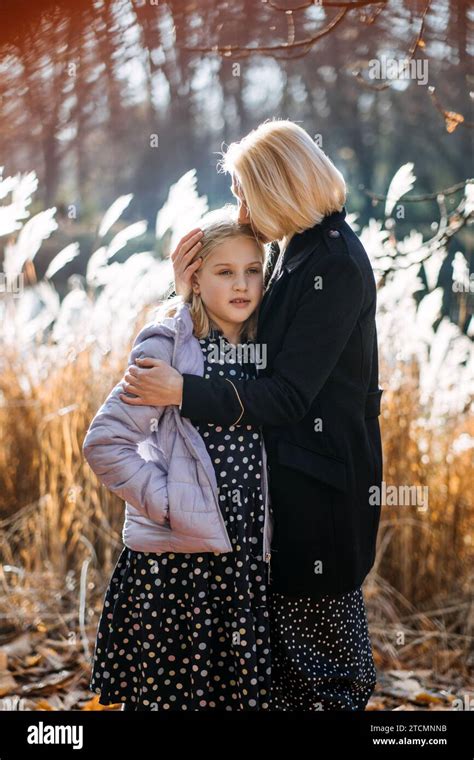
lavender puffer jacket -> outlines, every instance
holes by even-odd
[[[126,547],[139,551],[192,553],[207,552],[228,552],[233,550],[219,506],[217,482],[213,465],[201,435],[187,418],[182,417],[177,406],[128,405],[119,398],[123,386],[117,383],[91,422],[82,446],[85,458],[102,483],[125,501],[125,519],[121,536]],[[166,361],[182,373],[204,375],[204,359],[199,341],[193,334],[193,325],[188,305],[181,302],[174,316],[147,324],[135,338],[128,362],[132,365],[137,358],[146,356]],[[265,446],[262,439],[262,487],[265,504],[263,559],[269,564],[274,523],[270,503]]]

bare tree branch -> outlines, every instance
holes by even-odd
[[[455,193],[466,186],[466,185],[474,182],[474,178],[467,178],[467,179],[452,186],[442,190],[432,193],[414,196],[403,196],[403,202],[420,202],[430,200],[436,200],[441,196],[447,196]],[[386,201],[391,196],[374,193],[360,185],[360,189],[368,196],[372,199],[378,201]]]
[[[432,86],[428,88],[428,92],[435,107],[443,116],[445,120],[448,133],[449,132],[453,132],[456,127],[460,125],[469,128],[474,128],[474,123],[466,121],[463,115],[457,112],[447,111],[441,104],[436,95],[436,88]]]
[[[345,7],[322,29],[318,33],[311,37],[302,40],[289,42],[273,45],[259,45],[247,47],[238,45],[221,45],[217,44],[212,46],[183,46],[183,49],[190,52],[209,53],[216,53],[227,58],[241,59],[256,54],[267,55],[275,57],[275,53],[280,52],[286,52],[294,50],[299,51],[303,48],[305,49],[303,56],[319,40],[330,33],[345,17],[351,8]],[[286,59],[292,59],[298,57],[297,54]],[[351,3],[348,5],[355,5]]]
[[[332,1],[328,0],[310,0],[290,9],[280,6],[272,0],[262,0],[263,4],[267,5],[273,9],[285,13],[292,13],[298,11],[304,10],[311,7],[322,7],[326,8],[335,7],[343,7],[350,10],[363,7],[382,4],[387,5],[387,0],[355,0],[351,2],[340,1],[336,0]]]
[[[426,16],[431,5],[432,0],[427,0],[422,16],[419,32],[415,40],[410,49],[409,55],[407,62],[412,61],[419,46],[424,48],[425,44],[423,40],[423,36]],[[370,82],[365,79],[361,71],[355,73],[356,79],[367,88],[376,91],[382,91],[387,89],[391,86],[390,82],[386,82],[379,84],[375,84]]]

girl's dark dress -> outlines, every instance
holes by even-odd
[[[258,428],[248,425],[238,425],[226,428],[212,424],[193,423],[202,436],[216,472],[221,510],[234,552],[220,553],[185,554],[141,552],[125,547],[119,557],[107,589],[98,629],[89,688],[100,695],[99,704],[126,702],[128,710],[260,710],[268,708],[271,672],[269,614],[267,607],[268,566],[263,556],[264,501],[261,486],[261,435]],[[226,360],[216,361],[216,349],[232,346],[216,328],[201,342],[205,362],[205,376],[219,375],[231,379],[249,379],[257,376],[256,365],[245,356],[234,364]]]

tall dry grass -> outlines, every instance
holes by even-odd
[[[453,669],[464,675],[472,674],[474,663],[474,535],[473,467],[472,448],[462,446],[462,441],[474,437],[474,419],[467,413],[444,421],[443,425],[434,429],[423,424],[418,368],[414,362],[403,367],[403,380],[398,391],[385,391],[380,421],[384,454],[384,480],[388,486],[418,485],[427,487],[428,501],[426,510],[419,505],[385,505],[382,510],[378,539],[376,561],[365,586],[370,615],[371,631],[377,650],[379,664],[391,667],[431,668],[438,673],[451,673]],[[382,367],[382,376],[388,371]]]
[[[19,367],[15,355],[4,356],[4,370],[0,378],[0,391],[5,401],[0,407],[0,493],[0,642],[11,636],[12,631],[39,630],[55,631],[65,638],[86,630],[94,621],[107,578],[122,546],[123,503],[99,483],[82,455],[82,442],[91,420],[110,390],[123,374],[128,355],[105,354],[99,373],[93,369],[90,350],[80,351],[68,364],[50,370],[46,378],[38,379],[27,372],[29,389],[17,379],[25,376],[25,366]]]
[[[44,378],[29,376],[29,389],[18,383],[19,369],[14,355],[10,355],[0,385],[5,402],[0,408],[1,449],[0,454],[0,587],[1,642],[15,631],[47,630],[65,639],[78,635],[83,638],[84,650],[88,653],[108,580],[122,547],[123,502],[102,487],[81,455],[82,442],[91,419],[125,369],[128,355],[105,354],[100,371],[93,368],[88,349]],[[453,443],[464,433],[474,434],[474,424],[468,417],[447,421],[441,430],[429,430],[424,452],[420,457],[420,416],[416,366],[406,368],[404,381],[398,392],[386,390],[381,421],[384,452],[384,480],[390,485],[417,484],[429,487],[429,507],[424,513],[413,506],[383,506],[380,526],[377,559],[364,587],[370,615],[371,630],[380,666],[421,665],[442,671],[451,667],[468,670],[470,663],[474,617],[472,592],[474,507],[472,499],[472,450],[453,452]]]

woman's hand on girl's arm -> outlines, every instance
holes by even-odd
[[[192,230],[180,240],[175,250],[171,255],[171,259],[173,264],[175,287],[175,293],[185,298],[191,293],[191,280],[193,273],[197,271],[203,261],[199,256],[196,261],[190,263],[202,244],[200,240],[203,234],[201,228],[196,228]]]
[[[136,398],[131,398],[121,393],[120,398],[123,402],[132,405],[147,405],[156,406],[181,405],[183,381],[182,375],[165,361],[147,357],[136,359],[138,366],[132,365],[128,367],[121,384],[125,392],[135,394]]]

